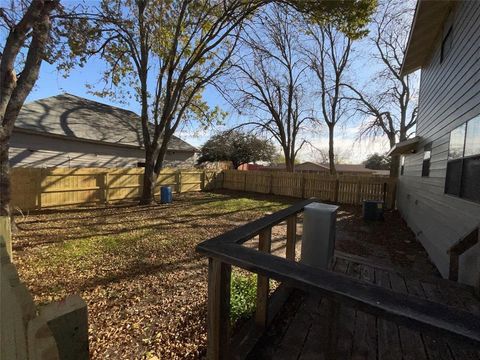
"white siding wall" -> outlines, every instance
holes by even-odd
[[[137,162],[144,162],[144,154],[143,150],[139,149],[106,145],[39,135],[14,132],[11,141],[9,155],[11,166],[38,167],[137,167]],[[180,167],[189,168],[194,166],[195,160],[194,154],[190,152],[169,151],[166,156],[165,163],[165,167]]]
[[[444,194],[444,190],[450,131],[480,113],[480,1],[467,1],[459,4],[453,15],[453,47],[444,61],[440,63],[441,38],[439,38],[433,55],[428,65],[422,69],[417,130],[417,134],[423,138],[415,153],[406,157],[404,176],[400,176],[397,196],[399,209],[405,219],[427,250],[443,276],[448,276],[449,259],[447,251],[451,245],[480,223],[480,204]],[[461,258],[460,281],[474,285],[478,282],[480,271],[480,248],[476,246]],[[421,177],[423,154],[423,147],[432,141],[432,152],[430,177]]]

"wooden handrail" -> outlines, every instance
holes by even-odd
[[[450,256],[449,271],[449,280],[458,281],[459,270],[460,262],[460,256],[475,245],[480,242],[480,227],[477,226],[469,233],[456,242],[455,244],[451,246],[447,252]]]
[[[310,199],[296,204],[290,207],[247,224],[199,244],[195,250],[219,263],[237,266],[266,278],[274,279],[292,287],[319,294],[329,299],[361,310],[414,329],[429,332],[435,335],[445,335],[478,345],[480,344],[480,316],[461,310],[414,296],[403,294],[356,279],[340,273],[318,269],[260,251],[242,246],[243,243],[267,229],[302,211],[305,206],[315,200]],[[225,306],[227,300],[220,301],[218,292],[215,291],[213,300],[220,305],[215,313],[209,293],[209,327],[220,329],[225,326],[221,323],[228,321],[229,310]],[[225,349],[217,346],[230,340],[226,334],[216,331],[222,339],[209,339],[208,356],[211,359],[225,358]],[[209,275],[209,282],[215,280],[224,285],[230,275],[229,273],[221,278],[218,273]],[[224,297],[229,299],[230,294],[224,290]],[[217,289],[222,286],[209,285],[209,288]],[[228,318],[221,320],[219,313]]]

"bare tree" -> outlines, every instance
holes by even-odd
[[[324,164],[329,164],[330,160],[330,153],[329,148],[318,148],[313,146],[310,154],[311,158],[315,163]],[[334,164],[340,164],[345,163],[351,156],[351,150],[346,149],[337,147],[334,150]]]
[[[417,114],[417,95],[418,79],[416,74],[404,76],[399,75],[402,64],[409,32],[411,18],[413,9],[409,8],[402,0],[383,0],[372,23],[371,41],[375,50],[375,58],[379,60],[381,68],[377,73],[373,82],[375,86],[369,86],[361,90],[349,84],[344,85],[353,92],[351,98],[359,103],[358,110],[366,116],[359,136],[370,136],[387,135],[391,148],[399,141],[404,141],[410,136],[416,124]],[[398,177],[399,157],[394,156],[390,166],[390,176]]]
[[[285,6],[277,5],[271,7],[263,14],[257,17],[246,31],[242,43],[242,51],[236,58],[229,84],[224,90],[234,107],[240,111],[242,115],[248,115],[253,120],[245,122],[240,126],[251,126],[270,135],[281,147],[284,157],[287,171],[293,171],[297,154],[305,143],[301,136],[302,129],[306,122],[311,119],[310,112],[306,107],[305,91],[304,87],[306,66],[300,57],[299,34],[293,23],[294,19]]]
[[[328,156],[328,161],[331,175],[336,174],[334,144],[335,128],[337,124],[345,120],[350,110],[349,106],[350,100],[344,96],[341,84],[346,81],[346,77],[350,58],[352,53],[352,40],[347,36],[337,30],[330,24],[324,25],[308,25],[308,30],[307,45],[305,49],[308,60],[309,66],[316,76],[319,87],[318,93],[322,118],[315,121],[319,122],[323,122],[327,125],[329,137]]]
[[[0,7],[0,26],[6,33],[6,40],[0,56],[0,216],[10,216],[10,208],[11,188],[9,174],[9,142],[17,116],[26,99],[36,82],[42,62],[47,56],[47,49],[50,38],[51,17],[53,12],[59,5],[59,1],[33,0],[28,4],[22,1],[16,3],[12,2],[10,7]]]

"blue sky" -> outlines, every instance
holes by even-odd
[[[91,59],[83,68],[77,67],[70,72],[68,77],[64,78],[63,74],[57,71],[56,66],[43,62],[39,78],[27,101],[33,101],[65,92],[134,111],[139,114],[140,106],[134,99],[126,103],[113,101],[107,98],[99,98],[89,93],[86,84],[94,84],[99,81],[103,64],[100,59]],[[353,119],[342,127],[337,128],[336,143],[344,161],[356,163],[362,161],[369,153],[386,151],[388,147],[386,139],[378,139],[374,141],[365,140],[361,141],[356,140],[360,123],[360,119]],[[208,87],[204,93],[205,100],[212,106],[219,105],[230,113],[222,127],[213,127],[207,130],[189,127],[180,128],[177,135],[195,146],[201,146],[214,132],[239,124],[241,119],[214,88]],[[316,130],[309,140],[317,148],[326,149],[328,142],[325,132],[320,129],[320,133]],[[359,61],[355,75],[358,81],[363,81],[371,75],[371,68],[365,66]],[[310,147],[306,146],[300,153],[300,160],[317,160],[318,156]]]
[[[65,92],[128,109],[139,114],[140,105],[134,100],[123,103],[116,102],[106,98],[98,98],[88,92],[86,84],[94,84],[99,81],[104,65],[100,59],[90,59],[82,69],[78,67],[72,70],[67,78],[57,71],[56,66],[43,62],[40,75],[35,87],[26,101],[32,101]],[[356,140],[362,119],[355,118],[336,130],[336,147],[341,154],[344,162],[355,163],[363,161],[367,155],[376,152],[383,152],[388,150],[388,141],[384,138],[360,141]],[[207,88],[204,94],[204,99],[212,106],[218,105],[230,113],[223,127],[213,127],[207,130],[189,127],[179,129],[178,136],[196,146],[200,146],[214,133],[220,130],[234,126],[243,121],[214,88]],[[354,81],[358,83],[365,83],[373,74],[376,68],[367,55],[372,49],[365,40],[361,40],[356,46],[359,56],[355,63],[353,73],[355,77]],[[308,140],[317,148],[327,149],[328,138],[324,129],[314,129]],[[300,160],[316,160],[319,158],[311,148],[307,146],[300,153]]]

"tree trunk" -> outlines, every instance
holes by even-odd
[[[154,157],[147,152],[146,156],[145,167],[143,182],[143,188],[142,195],[140,201],[140,205],[151,205],[154,201],[155,186],[157,178],[157,174],[155,172],[155,164]]]
[[[6,216],[10,217],[11,184],[10,179],[10,169],[8,155],[9,150],[8,139],[0,138],[0,216]]]
[[[392,156],[390,167],[390,177],[398,178],[399,174],[400,158],[400,156],[396,155],[397,156]]]
[[[396,155],[397,156],[392,156],[390,166],[390,177],[397,178],[398,178],[399,174],[399,172],[400,156]],[[389,136],[390,148],[394,147],[396,143],[395,135],[391,136]]]
[[[330,174],[335,176],[336,172],[335,163],[334,144],[334,127],[333,125],[329,125],[329,160]]]
[[[289,150],[284,148],[284,152],[286,171],[289,172],[293,172],[294,170],[294,159],[292,159],[292,158],[289,151],[287,151]]]

